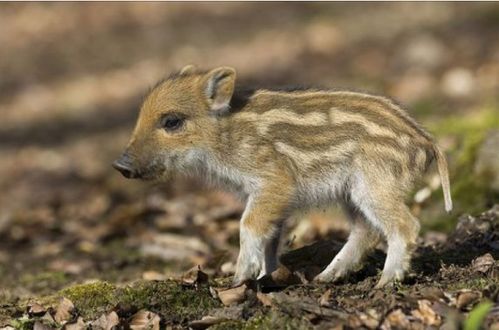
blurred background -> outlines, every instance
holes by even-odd
[[[269,87],[297,85],[348,88],[389,95],[405,105],[410,113],[433,133],[448,156],[455,210],[451,215],[444,214],[438,179],[433,171],[408,201],[423,225],[423,234],[442,239],[455,225],[459,214],[483,212],[498,201],[499,175],[499,4],[492,3],[161,3],[1,3],[0,9],[0,298],[48,293],[70,283],[96,278],[119,282],[140,278],[161,279],[176,275],[197,264],[203,265],[207,273],[218,275],[230,274],[234,267],[238,243],[238,221],[243,205],[229,194],[208,189],[196,181],[179,180],[159,185],[126,180],[109,166],[125,146],[134,124],[142,97],[157,80],[187,64],[208,68],[220,65],[234,66],[238,71],[239,83]],[[341,213],[314,213],[289,231],[287,249],[329,237],[344,238],[347,234]]]

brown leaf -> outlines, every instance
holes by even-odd
[[[378,327],[379,323],[380,316],[378,314],[375,309],[370,309],[365,312],[367,313],[360,313],[359,312],[358,317],[362,324],[363,325],[369,329],[375,329]]]
[[[131,330],[160,330],[160,317],[156,314],[152,312],[144,310],[140,310],[133,316],[131,320],[129,325]]]
[[[330,288],[323,293],[319,299],[319,304],[326,307],[330,305],[330,301],[332,292]]]
[[[224,305],[227,306],[240,303],[245,300],[246,296],[246,292],[248,288],[245,284],[241,285],[241,286],[224,290],[219,290],[217,291],[218,295],[219,298]]]
[[[402,311],[401,309],[396,309],[389,313],[386,317],[381,327],[381,329],[394,329],[392,328],[406,329],[409,327],[410,323],[407,317]]]
[[[439,299],[443,299],[446,297],[445,296],[442,290],[438,288],[434,287],[422,287],[420,291],[420,296],[425,299],[430,300],[434,300],[438,301]]]
[[[265,294],[261,292],[257,292],[256,296],[259,301],[265,306],[272,306],[272,299],[270,295],[271,294]]]
[[[155,271],[147,271],[142,274],[142,278],[145,280],[150,281],[161,281],[166,279],[166,277],[165,275]]]
[[[94,329],[111,330],[115,325],[116,327],[119,323],[119,317],[117,313],[113,311],[113,312],[110,313],[106,315],[106,314],[101,315],[101,317],[93,322],[91,324],[92,328]]]
[[[182,283],[185,285],[195,285],[207,283],[209,278],[207,274],[202,271],[200,266],[199,265],[192,268],[188,271],[182,275]]]
[[[189,327],[193,329],[205,329],[213,325],[221,323],[227,320],[228,319],[210,316],[205,316],[200,320],[196,320],[189,323]]]
[[[74,323],[66,323],[63,328],[63,330],[83,330],[87,328],[85,322],[84,322],[82,317],[78,317],[77,321]]]
[[[63,324],[67,322],[72,318],[72,314],[75,308],[72,302],[68,299],[64,297],[62,297],[57,307],[56,312],[54,316],[55,321],[60,324]]]
[[[479,257],[472,261],[472,267],[474,271],[482,273],[487,273],[493,266],[495,262],[495,261],[493,257],[490,253],[487,253],[482,256]]]
[[[428,326],[436,326],[438,327],[441,323],[441,319],[439,315],[433,310],[431,306],[431,302],[427,300],[418,300],[418,309],[412,311],[411,313],[414,317],[418,319],[424,324]]]
[[[292,272],[286,267],[282,265],[280,265],[277,270],[276,270],[269,275],[267,275],[259,279],[258,281],[261,287],[268,288],[279,287],[283,287],[295,284],[302,284],[302,279],[298,276]]]
[[[481,293],[479,292],[468,290],[462,290],[457,294],[456,301],[456,307],[462,310],[470,306],[471,306],[481,298]]]
[[[0,330],[15,330],[15,328],[11,326],[2,326],[4,327],[0,327]]]
[[[278,269],[271,273],[271,278],[278,284],[286,284],[284,285],[293,284],[297,284],[297,282],[301,282],[300,279],[295,276],[287,267],[281,266]]]
[[[29,305],[28,310],[28,314],[30,317],[37,316],[41,316],[45,314],[47,310],[44,307],[37,303],[32,303],[34,304]]]

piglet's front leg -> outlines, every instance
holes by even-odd
[[[276,245],[276,241],[279,234],[279,229],[282,219],[284,219],[289,206],[290,194],[283,191],[282,187],[277,188],[273,186],[260,190],[258,194],[250,196],[245,210],[242,216],[240,227],[240,250],[236,268],[236,272],[233,281],[234,286],[241,285],[244,281],[257,278],[270,273],[277,267]]]

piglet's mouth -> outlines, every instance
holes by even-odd
[[[129,157],[125,154],[118,159],[112,163],[113,168],[114,168],[122,174],[125,178],[132,179],[139,178],[139,174],[138,171],[133,168],[130,161]]]
[[[131,167],[126,164],[120,163],[118,159],[117,161],[113,162],[112,166],[124,176],[125,178],[130,179],[151,180],[155,180],[159,175],[160,177],[163,170],[154,168],[142,169],[135,169]]]

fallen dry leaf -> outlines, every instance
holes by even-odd
[[[287,268],[281,265],[278,269],[271,273],[271,277],[277,284],[281,284],[285,285],[299,281],[299,278],[298,278]]]
[[[63,326],[63,330],[83,330],[87,328],[87,327],[82,317],[78,317],[77,321],[74,323],[66,323],[64,327]]]
[[[418,309],[412,311],[411,314],[416,318],[420,320],[424,325],[431,326],[439,326],[442,320],[438,314],[433,310],[431,306],[431,302],[427,300],[418,300]]]
[[[246,292],[248,288],[245,283],[242,285],[238,287],[221,290],[217,290],[218,296],[222,303],[226,306],[228,306],[242,302],[246,297]]]
[[[106,315],[106,314],[101,315],[101,317],[93,322],[91,324],[92,329],[94,329],[111,330],[115,325],[116,327],[119,323],[119,317],[117,313],[113,311],[113,312],[110,313]]]
[[[37,303],[34,303],[28,306],[28,314],[30,317],[37,316],[41,316],[45,314],[47,310],[44,307]]]
[[[385,319],[381,327],[381,329],[385,330],[392,329],[406,329],[408,328],[410,324],[409,320],[406,315],[405,315],[401,309],[396,309],[388,314]]]
[[[362,324],[363,325],[369,329],[375,329],[378,327],[380,318],[379,314],[373,309],[369,309],[364,313],[360,313],[359,312],[358,317]]]
[[[142,274],[142,278],[145,280],[150,281],[161,281],[166,279],[166,277],[164,274],[154,271],[147,271]]]
[[[359,317],[358,315],[348,315],[347,319],[346,320],[346,324],[348,327],[349,328],[356,329],[361,328],[362,324],[362,322]]]
[[[259,301],[265,306],[272,306],[272,298],[271,298],[270,294],[266,294],[261,292],[257,292],[256,296]]]
[[[182,275],[182,283],[185,285],[196,285],[200,284],[207,283],[209,278],[207,274],[202,271],[200,266],[199,265],[192,268],[188,271]]]
[[[286,266],[280,265],[277,270],[276,270],[269,275],[266,275],[259,279],[258,281],[261,287],[266,288],[283,287],[295,284],[303,284],[302,279],[296,274],[290,271]]]
[[[322,306],[326,306],[324,307],[330,306],[330,301],[332,292],[330,288],[323,293],[319,299],[319,304]]]
[[[464,289],[457,293],[456,300],[456,307],[462,310],[467,309],[465,308],[472,307],[481,297],[481,293],[479,292]]]
[[[434,287],[425,287],[420,290],[419,295],[423,298],[429,300],[433,300],[437,301],[440,299],[444,299],[445,297],[444,293],[441,289]]]
[[[210,316],[205,316],[200,320],[196,320],[189,323],[189,328],[196,329],[204,329],[208,328],[213,325],[221,323],[227,320],[228,319]]]
[[[73,303],[68,299],[64,297],[62,297],[57,307],[56,312],[54,316],[55,321],[60,324],[63,324],[67,322],[72,318],[72,314],[75,308]]]
[[[144,310],[140,310],[134,315],[133,315],[129,325],[131,330],[160,330],[160,317],[156,314],[152,312]]]
[[[477,258],[472,261],[472,267],[474,271],[482,273],[487,273],[493,266],[495,262],[493,256],[489,253],[484,254],[484,255]]]

